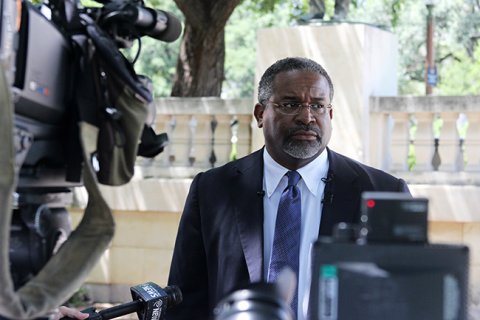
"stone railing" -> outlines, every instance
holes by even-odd
[[[370,102],[369,143],[367,163],[387,171],[408,176],[419,183],[428,182],[429,173],[438,172],[437,176],[441,175],[448,176],[450,181],[460,178],[480,182],[480,96],[460,97],[371,97]],[[197,173],[246,155],[252,151],[252,123],[253,99],[223,99],[213,98],[164,98],[156,100],[156,132],[167,132],[170,141],[164,151],[154,159],[138,159],[138,166],[141,178],[191,178]]]
[[[438,172],[450,177],[450,182],[460,177],[479,182],[480,172],[480,96],[469,97],[371,97],[370,102],[370,159],[372,164],[390,172],[402,172],[418,178],[423,173]]]
[[[223,99],[211,97],[213,98],[164,98],[155,100],[157,113],[155,126],[157,132],[167,132],[169,139],[169,143],[163,152],[154,159],[138,159],[138,165],[142,178],[190,178],[200,171],[221,165],[250,153],[252,136],[251,129],[253,106],[252,99]]]

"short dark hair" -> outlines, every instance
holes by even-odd
[[[302,57],[288,57],[277,61],[268,68],[261,77],[258,88],[258,102],[262,103],[270,98],[273,93],[273,82],[276,75],[280,73],[296,70],[301,70],[315,72],[323,76],[327,80],[330,90],[330,100],[333,99],[334,90],[332,81],[326,70],[318,63],[310,59]]]

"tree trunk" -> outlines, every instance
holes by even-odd
[[[220,96],[224,77],[225,44],[224,35],[224,29],[227,21],[235,8],[242,0],[175,0],[177,5],[183,13],[185,17],[185,22],[184,33],[181,44],[177,64],[177,68],[171,95],[183,97],[216,96]]]

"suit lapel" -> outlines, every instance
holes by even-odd
[[[263,186],[263,149],[258,151],[238,162],[238,166],[235,169],[235,179],[238,179],[238,188],[235,192],[234,201],[235,214],[241,243],[246,261],[250,279],[251,282],[257,282],[262,280],[263,266],[263,196],[262,192]]]
[[[323,204],[321,222],[319,234],[323,236],[331,235],[333,227],[340,222],[358,223],[357,218],[359,217],[360,201],[359,195],[360,191],[359,178],[357,172],[338,154],[328,149],[329,165],[329,175],[333,179],[326,187],[325,194],[330,193],[331,199],[327,199]]]

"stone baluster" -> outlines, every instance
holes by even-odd
[[[392,169],[393,167],[392,144],[392,140],[394,135],[393,133],[395,125],[395,120],[391,113],[387,115],[386,116],[385,133],[384,138],[385,136],[385,140],[382,142],[385,152],[382,154],[384,155],[382,163],[384,169],[388,171]]]
[[[408,152],[407,159],[408,169],[409,171],[413,171],[416,165],[416,159],[415,144],[416,134],[418,127],[418,121],[414,113],[409,116],[409,139]]]
[[[192,116],[189,122],[188,123],[189,130],[188,145],[188,161],[190,166],[194,166],[192,165],[194,164],[196,159],[195,154],[195,147],[194,140],[196,133],[197,124],[197,120],[195,116]]]
[[[431,162],[432,167],[434,171],[438,171],[439,168],[441,164],[441,159],[439,150],[440,140],[441,131],[443,126],[443,119],[442,119],[440,114],[436,113],[433,120],[432,126],[434,141],[434,149],[433,156]]]
[[[218,123],[215,116],[212,116],[212,120],[210,121],[211,137],[211,151],[209,159],[210,164],[212,168],[213,168],[217,160],[215,153],[215,131],[217,127]]]
[[[469,122],[467,117],[465,113],[460,113],[456,121],[456,127],[458,135],[458,149],[457,156],[455,164],[457,171],[464,171],[467,160],[465,152],[465,147],[464,142],[466,138],[467,132],[469,126]]]
[[[167,147],[167,153],[168,157],[167,157],[169,165],[173,165],[175,161],[174,142],[172,138],[174,134],[176,127],[177,123],[176,118],[173,114],[168,123],[168,134],[170,141]]]
[[[238,153],[237,142],[238,144],[238,132],[239,122],[237,116],[233,116],[233,117],[230,124],[231,134],[231,150],[229,160],[232,161],[237,159]]]

